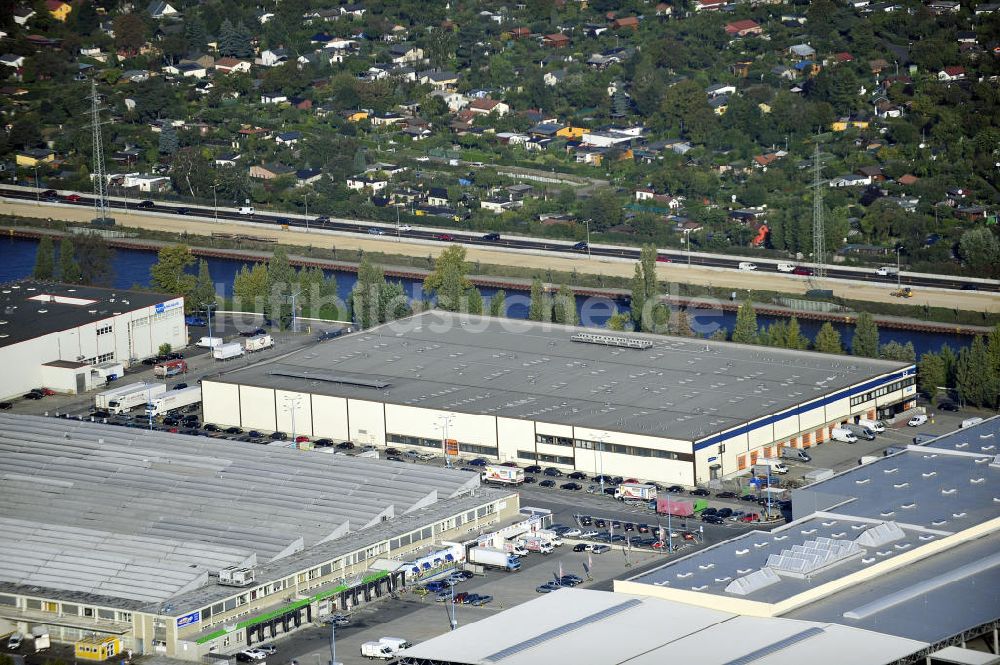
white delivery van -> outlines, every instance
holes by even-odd
[[[239,208],[238,213],[241,215],[253,216],[255,213],[255,208],[251,206],[243,206]]]
[[[983,422],[983,418],[979,417],[974,417],[963,420],[959,428],[968,428],[976,425]]]
[[[787,263],[779,263],[777,266],[777,271],[782,272],[789,273],[794,271],[795,267],[793,264]]]
[[[772,458],[761,458],[756,461],[753,466],[753,471],[754,475],[760,477],[774,474],[781,475],[788,473],[788,467],[778,459]]]
[[[885,432],[885,426],[883,422],[879,420],[864,419],[860,419],[857,424],[861,426],[866,427],[878,434]]]
[[[376,641],[369,641],[361,644],[360,651],[362,656],[372,659],[378,659],[389,660],[393,658],[395,654],[389,646]]]
[[[832,440],[853,444],[858,440],[856,435],[846,428],[838,428],[840,427],[832,429],[830,436]]]
[[[378,641],[382,644],[389,647],[394,653],[410,648],[412,645],[408,640],[396,637],[381,637]]]
[[[887,276],[894,275],[899,271],[893,266],[882,266],[875,269],[875,274],[879,276]]]
[[[738,269],[742,271],[753,271],[757,269],[756,263],[748,262],[739,262]]]
[[[223,338],[217,337],[202,337],[195,345],[199,347],[211,349],[224,343]]]

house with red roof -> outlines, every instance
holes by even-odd
[[[748,19],[730,22],[726,24],[724,29],[727,34],[734,37],[744,37],[750,35],[759,35],[763,33],[763,29],[755,20]]]

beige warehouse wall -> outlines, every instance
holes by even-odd
[[[534,423],[531,421],[499,417],[496,421],[499,457],[501,461],[518,461],[523,465],[528,464],[528,460],[518,460],[517,450],[534,450],[535,445],[534,432]]]
[[[351,399],[348,402],[348,411],[350,422],[350,439],[362,445],[385,445],[384,408],[382,403],[363,400]]]
[[[312,418],[315,437],[326,437],[341,440],[349,439],[347,420],[347,399],[338,397],[313,394],[312,399]]]
[[[207,381],[203,381],[202,386],[203,412],[204,421],[220,425],[233,426],[231,425],[241,426],[240,402],[239,397],[239,385]]]
[[[242,424],[245,429],[255,429],[269,431],[277,431],[274,389],[240,385],[240,405]]]
[[[276,421],[278,430],[289,434],[313,436],[311,398],[310,394],[296,391],[275,390]],[[293,413],[294,415],[294,429],[293,426]]]

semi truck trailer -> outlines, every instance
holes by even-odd
[[[525,476],[524,470],[516,467],[510,467],[499,465],[487,465],[481,475],[482,482],[514,486],[523,484]]]
[[[162,383],[146,383],[140,382],[109,391],[102,392],[95,396],[95,407],[116,414],[124,413],[137,406],[145,404],[166,392],[166,385]]]
[[[191,387],[168,391],[161,396],[152,400],[147,408],[147,414],[155,416],[160,415],[194,404],[200,403],[202,399],[201,386],[189,386]]]
[[[468,558],[470,562],[490,568],[498,569],[513,572],[519,570],[521,566],[518,556],[496,549],[481,547],[474,547],[469,550]]]

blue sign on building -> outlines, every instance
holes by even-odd
[[[180,628],[192,624],[200,622],[200,611],[196,611],[177,618],[176,623],[178,628]]]

